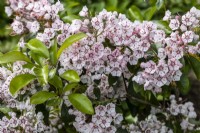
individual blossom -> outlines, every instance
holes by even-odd
[[[171,19],[170,22],[169,27],[173,30],[177,30],[179,28],[180,24],[179,20],[177,19]]]
[[[194,33],[191,31],[187,31],[182,34],[182,39],[185,44],[192,42],[194,38]]]

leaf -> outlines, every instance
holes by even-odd
[[[13,78],[10,83],[10,92],[13,96],[14,95],[21,89],[26,86],[37,77],[33,76],[35,75],[29,74],[22,74],[20,75],[19,75]]]
[[[61,19],[66,23],[70,23],[75,19],[79,19],[81,18],[77,15],[74,15],[73,14],[65,16]]]
[[[25,55],[22,53],[18,51],[11,51],[13,52],[9,52],[5,54],[0,56],[0,64],[13,62],[18,61],[23,61],[27,62],[32,63],[30,59]]]
[[[141,12],[139,8],[133,5],[134,6],[131,6],[128,10],[128,15],[130,16],[131,20],[134,20],[132,21],[137,20],[141,20],[139,21],[143,20],[143,18]]]
[[[46,58],[49,58],[49,52],[47,48],[40,40],[36,39],[31,39],[27,44],[26,46],[33,52],[36,54],[38,54]]]
[[[145,89],[142,87],[144,86],[137,84],[139,83],[133,82],[133,88],[136,93],[140,92]]]
[[[57,42],[55,39],[54,42],[52,46],[51,46],[49,50],[50,56],[50,60],[53,65],[56,65],[57,63],[57,54],[56,56],[57,52]]]
[[[63,88],[63,84],[61,78],[59,76],[55,75],[54,76],[54,77],[49,80],[49,83],[55,87],[55,88],[62,89]]]
[[[0,106],[0,112],[5,113],[3,114],[7,114],[12,111],[11,109],[5,106]]]
[[[179,88],[180,88],[180,92],[184,95],[188,94],[188,93],[190,89],[190,82],[188,76],[186,74],[182,74],[182,75],[179,82],[177,83]]]
[[[62,99],[60,98],[53,98],[50,100],[48,100],[46,105],[49,106],[54,106],[54,107],[58,106],[62,103]]]
[[[30,50],[29,54],[31,57],[38,65],[43,66],[44,66],[44,64],[45,58],[31,51]]]
[[[199,78],[200,80],[200,58],[194,55],[190,54],[188,58],[189,58],[189,61],[192,68],[198,80]]]
[[[157,0],[156,5],[157,10],[160,10],[164,5],[164,0]]]
[[[47,84],[48,82],[48,75],[49,69],[47,64],[46,66],[45,66],[42,68],[36,68],[35,67],[34,72],[38,79],[39,83],[43,86]]]
[[[151,19],[157,10],[155,6],[151,7],[150,7],[146,10],[145,10],[144,14],[145,20],[151,20]]]
[[[78,86],[78,84],[76,83],[70,83],[66,85],[63,90],[65,91],[63,92],[69,91]]]
[[[73,93],[75,94],[71,94],[68,96],[69,100],[76,109],[86,114],[92,114],[90,115],[94,114],[94,110],[92,104],[92,103],[88,98],[88,97],[82,94],[81,94]]]
[[[50,70],[49,73],[49,79],[52,79],[55,75],[57,70],[58,69],[54,68]]]
[[[45,91],[41,91],[36,93],[30,98],[31,105],[32,104],[41,104],[48,100],[49,99],[54,97],[57,96],[55,93]]]
[[[74,43],[87,36],[85,35],[87,34],[82,33],[78,33],[78,34],[73,35],[66,39],[60,48],[57,53],[57,60],[59,58],[63,51]]]
[[[163,30],[168,34],[169,34],[173,31],[169,28],[169,23],[167,21],[157,20],[155,21],[153,21],[157,24],[158,28],[159,28]]]
[[[61,75],[61,76],[64,80],[65,79],[70,82],[80,82],[80,78],[77,72],[73,70],[68,70]]]
[[[118,0],[106,0],[106,9],[110,11],[116,11],[117,9]]]

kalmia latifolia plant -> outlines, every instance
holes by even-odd
[[[190,87],[189,84],[188,74],[192,68],[197,78],[200,79],[200,44],[198,32],[200,16],[200,11],[194,7],[189,11],[181,16],[177,14],[173,15],[167,10],[162,22],[168,25],[164,26],[153,21],[130,21],[125,15],[104,10],[93,16],[89,11],[87,7],[84,7],[79,14],[81,19],[76,19],[69,23],[64,23],[59,16],[58,13],[64,9],[62,4],[58,1],[57,3],[51,3],[47,0],[7,0],[8,6],[5,8],[7,15],[14,18],[11,28],[13,29],[12,35],[21,35],[17,50],[0,55],[0,62],[0,131],[2,133],[111,133],[193,133],[198,132],[200,123],[194,108],[193,103],[181,98],[180,96],[188,93]],[[169,30],[165,30],[167,26]]]

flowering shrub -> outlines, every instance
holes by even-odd
[[[200,64],[199,54],[200,52],[200,46],[198,32],[199,25],[200,11],[194,7],[182,16],[178,15],[174,16],[167,10],[162,22],[146,21],[130,21],[125,15],[104,10],[94,16],[91,15],[87,7],[84,7],[79,14],[81,18],[73,20],[72,23],[64,23],[57,14],[64,9],[62,4],[59,1],[54,4],[46,0],[8,0],[9,5],[5,8],[8,16],[15,16],[14,21],[11,25],[14,34],[21,36],[17,50],[1,55],[0,60],[1,89],[0,93],[1,107],[0,131],[3,133],[12,132],[50,132],[54,133],[58,132],[105,133],[109,132],[113,133],[117,132],[146,133],[165,133],[194,132],[198,131],[199,122],[192,103],[181,99],[180,95],[188,94],[189,87],[188,71],[192,68],[199,80],[200,74],[199,68]]]

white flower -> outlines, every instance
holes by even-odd
[[[171,19],[170,22],[169,27],[173,30],[177,30],[179,28],[180,24],[179,20],[177,19]]]
[[[196,19],[192,14],[188,12],[187,14],[186,12],[186,14],[182,16],[182,23],[186,25],[187,26],[191,26],[196,20]]]
[[[10,7],[6,6],[5,9],[5,11],[8,17],[10,17],[13,13],[13,11]]]
[[[30,32],[34,33],[38,32],[38,31],[40,27],[40,25],[38,21],[33,21],[35,22],[30,22],[30,25],[29,23],[30,26],[28,26]]]
[[[182,39],[185,44],[192,42],[194,37],[194,33],[191,31],[187,31],[182,34]]]
[[[165,17],[164,15],[163,20],[165,20],[165,21],[170,19],[171,17],[171,13],[168,9],[165,13]]]
[[[80,16],[84,17],[88,16],[88,9],[85,5],[79,13]]]
[[[22,22],[15,20],[11,25],[11,26],[13,30],[16,34],[22,34],[24,30],[24,26]]]

